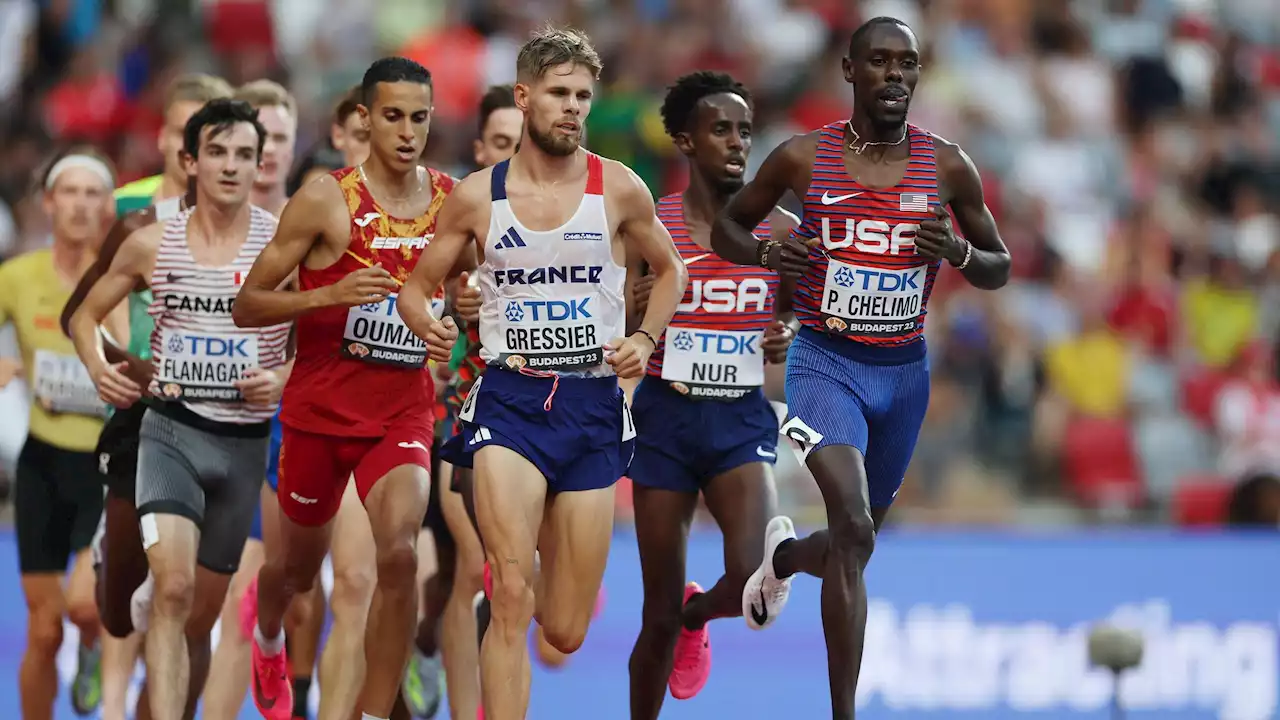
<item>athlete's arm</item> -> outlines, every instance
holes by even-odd
[[[986,205],[979,173],[966,153],[957,145],[938,139],[936,143],[936,160],[938,165],[939,193],[944,205],[949,205],[963,235],[963,240],[956,238],[945,210],[939,208],[934,219],[922,223],[917,233],[917,248],[927,255],[947,260],[954,267],[964,266],[961,272],[970,285],[983,289],[998,289],[1008,282],[1011,269],[1011,256],[1000,235],[994,218]]]
[[[649,294],[652,289],[655,276],[648,272],[648,267],[637,247],[627,244],[626,249],[626,275],[624,295],[627,309],[627,333],[632,334],[638,329],[647,309]]]
[[[104,318],[149,276],[155,260],[155,252],[164,227],[159,224],[152,224],[130,234],[118,248],[108,268],[92,286],[78,308],[73,312],[69,322],[69,334],[78,355],[98,389],[103,400],[117,407],[126,408],[139,398],[143,390],[141,385],[123,374],[127,364],[122,362],[113,365],[106,357],[98,328]]]
[[[380,302],[397,288],[387,269],[377,266],[356,270],[337,283],[304,291],[293,291],[285,288],[284,283],[298,268],[315,245],[330,235],[341,235],[334,228],[346,229],[346,207],[336,181],[330,176],[324,176],[302,187],[285,206],[274,237],[257,257],[236,298],[232,315],[237,327],[261,327],[285,323],[316,309],[332,306],[350,306],[368,302]]]
[[[654,200],[644,181],[625,165],[610,162],[622,171],[606,174],[606,181],[612,176],[614,182],[610,189],[619,200],[618,206],[622,212],[617,229],[628,247],[633,249],[648,267],[654,278],[649,294],[646,308],[636,330],[645,333],[652,339],[658,338],[668,325],[685,293],[688,281],[687,271],[668,231],[656,216]]]
[[[465,254],[475,259],[474,239],[477,213],[488,199],[488,172],[481,171],[470,175],[458,184],[444,201],[437,218],[434,237],[422,252],[414,269],[401,289],[397,308],[407,327],[420,338],[430,341],[433,327],[440,319],[431,314],[429,300]],[[433,348],[433,359],[440,361],[439,353]],[[456,337],[456,325],[450,322],[454,339]]]
[[[761,349],[768,362],[780,364],[785,363],[788,350],[798,328],[798,324],[793,311],[793,295],[796,282],[794,277],[780,275],[778,290],[773,303],[774,320],[765,331],[761,340]],[[771,240],[780,243],[785,242],[798,223],[798,217],[779,207],[770,215],[771,227]]]
[[[120,247],[133,232],[155,222],[155,211],[152,206],[141,210],[129,213],[117,219],[109,229],[93,265],[82,276],[62,312],[60,322],[63,332],[70,337],[70,323],[72,316],[80,306],[92,287],[108,270]],[[113,338],[104,334],[103,341],[103,349],[106,357],[110,363],[127,362],[132,366],[146,362],[117,345],[115,341],[128,342],[125,338]]]
[[[808,264],[808,248],[799,239],[789,236],[775,245],[772,238],[763,242],[753,234],[754,229],[772,212],[789,189],[793,191],[802,184],[798,181],[807,175],[806,161],[813,156],[809,150],[813,141],[807,136],[794,136],[771,152],[754,178],[743,187],[720,213],[712,227],[711,238],[712,249],[724,259],[737,264],[770,267],[790,277],[798,276]]]

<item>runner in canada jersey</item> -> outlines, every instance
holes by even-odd
[[[827,633],[833,718],[851,718],[865,632],[866,590],[862,577],[881,525],[907,470],[928,404],[929,376],[923,328],[927,299],[943,260],[978,288],[995,289],[1007,283],[1011,260],[983,198],[980,179],[971,161],[956,145],[907,123],[907,110],[921,70],[918,40],[902,21],[882,16],[868,21],[854,33],[842,64],[845,81],[854,87],[853,117],[783,143],[721,214],[711,238],[718,253],[734,262],[777,268],[784,276],[799,276],[795,311],[803,326],[792,346],[787,371],[788,420],[782,428],[812,472],[826,502],[830,528],[796,541],[792,531],[768,536],[764,560],[743,589],[744,614],[752,628],[772,624],[786,597],[786,585],[797,571],[824,578],[822,613]],[[788,190],[803,202],[802,225],[785,242],[759,241],[749,233]],[[952,230],[952,214],[965,236]]]
[[[357,710],[373,717],[389,717],[410,651],[403,632],[416,621],[416,541],[428,503],[435,395],[423,344],[403,326],[397,308],[400,289],[434,235],[436,217],[454,183],[448,176],[419,166],[433,104],[430,72],[406,58],[390,57],[373,62],[364,75],[358,112],[370,131],[371,153],[364,165],[323,176],[301,188],[284,208],[278,233],[254,267],[236,304],[237,323],[254,327],[296,317],[297,352],[294,371],[285,390],[277,495],[282,513],[282,545],[290,550],[287,564],[282,553],[272,553],[258,576],[257,605],[244,615],[254,632],[253,695],[259,709],[267,719],[288,718],[294,706],[281,625],[291,595],[311,589],[328,546],[326,528],[335,516],[350,475],[371,523],[379,573],[366,629],[367,671]],[[321,715],[346,715],[351,709],[330,704],[352,701],[327,692],[321,699]],[[279,289],[296,269],[299,292]]]
[[[690,181],[685,191],[661,198],[655,211],[670,233],[690,277],[686,292],[633,397],[637,444],[629,475],[634,484],[634,518],[644,579],[644,614],[630,663],[632,717],[656,720],[668,689],[680,700],[695,696],[708,680],[711,664],[708,620],[741,615],[742,586],[761,561],[767,523],[776,510],[772,466],[776,457],[778,418],[762,390],[766,363],[783,363],[793,335],[791,308],[792,280],[780,282],[776,271],[734,265],[716,256],[709,247],[709,230],[716,215],[743,184],[751,140],[753,114],[747,89],[727,74],[703,71],[680,77],[667,93],[661,112],[667,132],[688,162]],[[686,582],[685,538],[701,493],[724,535],[725,573],[706,591],[696,582]],[[797,222],[793,215],[777,209],[754,230],[760,238],[784,239]],[[646,275],[633,283],[632,313],[644,311],[651,279]],[[644,269],[632,267],[633,277]]]

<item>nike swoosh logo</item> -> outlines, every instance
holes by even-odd
[[[831,205],[836,204],[863,194],[863,192],[858,192],[845,195],[835,196],[830,196],[828,191],[824,191],[820,201],[824,205]]]
[[[776,458],[776,453],[764,449],[759,445],[756,450],[758,456],[766,458]]]
[[[753,602],[751,610],[752,619],[760,626],[764,626],[768,619],[767,607],[765,603],[765,599],[763,593],[763,584],[759,592],[759,611]]]
[[[398,443],[399,448],[411,449],[415,448],[420,449],[426,451],[428,450],[421,442],[417,441],[411,442],[402,442]]]
[[[707,257],[711,256],[711,253],[705,253],[684,260],[684,264],[687,266]]]
[[[355,219],[355,222],[359,227],[364,228],[380,217],[379,213],[366,213],[363,217]]]
[[[262,691],[259,677],[254,672],[254,692],[260,708],[265,711],[270,710],[276,705],[276,698],[267,698]],[[753,618],[754,616],[754,607],[753,609]]]

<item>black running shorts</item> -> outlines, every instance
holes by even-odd
[[[90,547],[104,508],[104,497],[94,453],[65,450],[29,436],[20,454],[15,478],[14,503],[20,570],[22,574],[41,573],[64,573],[73,554]]]

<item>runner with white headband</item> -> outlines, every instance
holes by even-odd
[[[72,689],[72,705],[81,716],[96,711],[100,698],[99,618],[94,599],[94,579],[89,548],[104,504],[93,452],[106,410],[70,341],[59,331],[58,316],[78,278],[96,257],[97,247],[111,219],[111,192],[115,185],[113,170],[96,150],[75,149],[52,164],[43,181],[43,205],[52,222],[52,247],[25,254],[0,266],[0,323],[14,323],[26,376],[34,396],[30,409],[30,432],[20,456],[15,481],[15,515],[22,585],[29,614],[27,640],[19,676],[23,718],[51,718],[59,684],[56,657],[63,638],[64,613],[78,627],[80,635],[79,669]],[[103,322],[110,332],[122,332],[127,319],[117,312]],[[64,591],[64,576],[73,557],[70,578]]]

